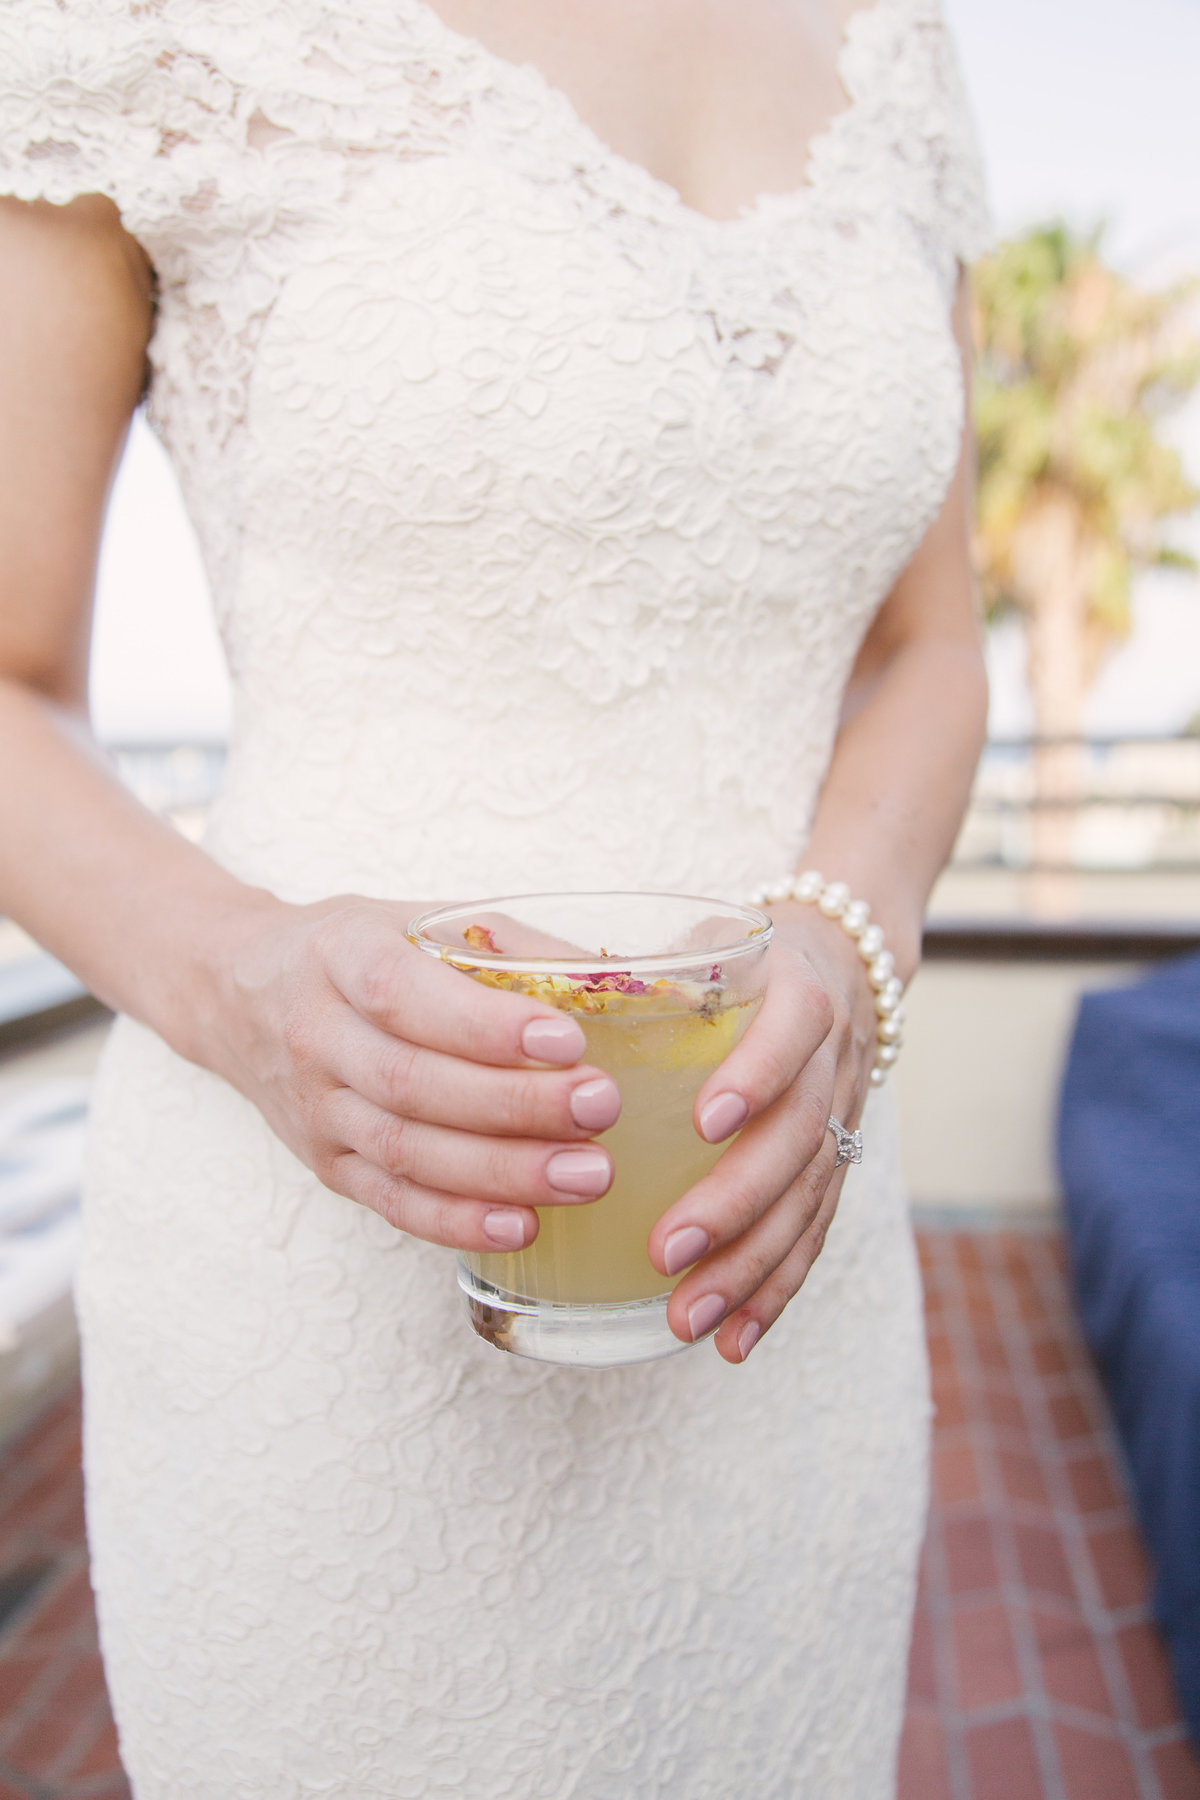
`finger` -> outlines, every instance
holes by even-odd
[[[326,970],[335,987],[361,1016],[380,1028],[421,1045],[486,1064],[520,1067],[535,1063],[567,1065],[579,1062],[587,1045],[582,1030],[573,1018],[529,997],[484,986],[461,971],[415,948],[385,914],[364,910],[329,915],[318,928]]]
[[[715,1335],[716,1348],[725,1360],[736,1363],[744,1361],[759,1340],[776,1321],[803,1285],[823,1248],[830,1225],[835,1215],[846,1173],[844,1166],[829,1181],[816,1213],[788,1256],[774,1270],[757,1291],[726,1316]]]
[[[709,1143],[722,1141],[777,1100],[789,1087],[834,1027],[834,1009],[823,984],[807,960],[785,946],[771,948],[767,988],[760,1010],[738,1044],[700,1088],[693,1111],[696,1129]]]
[[[834,1173],[837,1149],[831,1142],[752,1228],[732,1243],[704,1257],[677,1285],[668,1304],[668,1321],[673,1332],[688,1343],[705,1334],[752,1301],[785,1265],[820,1213]],[[721,1324],[721,1335],[728,1340],[727,1324]]]
[[[421,1239],[458,1250],[482,1253],[510,1252],[527,1246],[538,1236],[539,1216],[529,1207],[500,1206],[426,1189],[415,1183],[388,1174],[352,1151],[334,1157],[319,1173],[326,1186],[379,1214],[391,1225]]]
[[[836,1048],[827,1037],[788,1092],[747,1127],[710,1170],[657,1221],[647,1242],[650,1259],[665,1275],[674,1275],[717,1247],[739,1240],[792,1188],[801,1172],[816,1164],[833,1141],[827,1128],[836,1080]]]
[[[620,1115],[621,1098],[615,1081],[593,1065],[579,1064],[565,1071],[540,1068],[504,1069],[483,1065],[416,1045],[374,1027],[348,1006],[341,1008],[333,1029],[328,1065],[337,1080],[388,1112],[436,1124],[459,1127],[486,1134],[551,1139],[576,1139],[609,1129]]]
[[[578,1203],[596,1199],[611,1187],[613,1169],[610,1154],[599,1144],[549,1144],[535,1140],[492,1137],[399,1117],[379,1108],[350,1089],[341,1088],[327,1095],[318,1112],[317,1125],[330,1141],[355,1152],[390,1175],[429,1189],[496,1202],[506,1201],[535,1206]]]

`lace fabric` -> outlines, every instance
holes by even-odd
[[[236,695],[234,744],[208,847],[238,874],[298,900],[346,889],[419,901],[545,887],[643,887],[738,895],[800,851],[861,634],[940,506],[961,442],[962,379],[946,312],[959,265],[983,247],[987,218],[954,56],[934,0],[879,0],[851,18],[839,67],[849,104],[811,146],[807,184],[718,223],[602,144],[547,81],[451,31],[421,0],[294,0],[254,10],[230,0],[11,0],[0,12],[0,188],[28,197],[106,191],[156,264],[161,288],[150,401],[205,550]],[[883,1800],[889,1795],[925,1481],[926,1392],[918,1290],[886,1093],[867,1111],[867,1149],[807,1288],[740,1371],[703,1349],[655,1366],[592,1376],[519,1364],[475,1342],[459,1314],[449,1255],[399,1235],[318,1186],[241,1098],[125,1021],[110,1044],[96,1101],[80,1306],[85,1345],[89,1518],[106,1661],[137,1800],[430,1799],[484,1785],[500,1800],[722,1799],[751,1787],[766,1800]]]

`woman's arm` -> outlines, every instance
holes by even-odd
[[[716,1346],[727,1361],[740,1362],[798,1291],[823,1244],[844,1176],[834,1172],[835,1145],[826,1124],[831,1113],[852,1126],[862,1112],[875,1045],[875,1001],[853,941],[813,907],[790,902],[771,908],[776,927],[766,999],[754,1025],[698,1094],[694,1121],[701,1134],[722,1140],[748,1119],[745,1129],[709,1174],[660,1219],[650,1239],[651,1258],[667,1274],[701,1259],[677,1286],[668,1310],[672,1329],[685,1340],[718,1326]],[[832,758],[803,861],[868,901],[906,982],[918,966],[924,905],[957,835],[986,726],[986,690],[977,600],[970,551],[973,457],[969,422],[965,417],[959,465],[938,516],[878,615],[856,661]],[[953,310],[966,381],[970,351],[965,282]]]
[[[970,551],[974,492],[974,444],[968,415],[964,420],[960,461],[938,516],[881,609],[860,650],[846,695],[842,723],[810,835],[805,861],[869,900],[896,956],[898,972],[907,983],[919,962],[922,925],[930,890],[950,855],[967,803],[986,728],[987,695],[977,591]],[[960,282],[953,315],[968,395],[971,349],[966,280]]]
[[[612,1080],[578,1063],[585,1044],[579,1026],[550,1007],[466,981],[409,946],[403,928],[416,907],[340,898],[312,907],[293,907],[242,883],[139,805],[113,777],[87,730],[86,678],[93,584],[106,501],[141,385],[152,310],[151,272],[108,201],[92,196],[65,208],[0,202],[0,908],[32,932],[110,1004],[152,1026],[180,1053],[224,1076],[257,1104],[276,1131],[327,1183],[414,1234],[467,1249],[517,1248],[537,1235],[534,1206],[596,1197],[612,1180],[608,1151],[582,1141],[615,1122],[621,1101]]]

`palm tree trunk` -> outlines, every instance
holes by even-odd
[[[1032,852],[1029,902],[1036,915],[1060,917],[1079,911],[1080,884],[1074,872],[1077,808],[1087,789],[1087,755],[1078,740],[1082,735],[1087,688],[1085,548],[1078,509],[1067,495],[1050,493],[1026,514],[1014,532],[1012,552],[1013,583],[1025,612],[1028,680],[1032,698],[1035,734],[1040,741],[1034,750]]]

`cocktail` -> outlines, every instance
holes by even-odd
[[[616,893],[518,896],[438,909],[411,921],[411,941],[487,985],[526,993],[573,1015],[586,1035],[585,1059],[611,1075],[622,1093],[622,1112],[615,1125],[599,1137],[613,1158],[614,1180],[607,1194],[592,1204],[538,1207],[539,1236],[521,1251],[461,1255],[459,1277],[475,1331],[501,1349],[546,1361],[593,1367],[646,1360],[687,1348],[668,1329],[665,1310],[674,1281],[661,1275],[648,1260],[647,1237],[659,1216],[710,1169],[725,1147],[702,1140],[691,1119],[696,1093],[745,1032],[762,998],[771,921],[756,909],[684,896]]]

